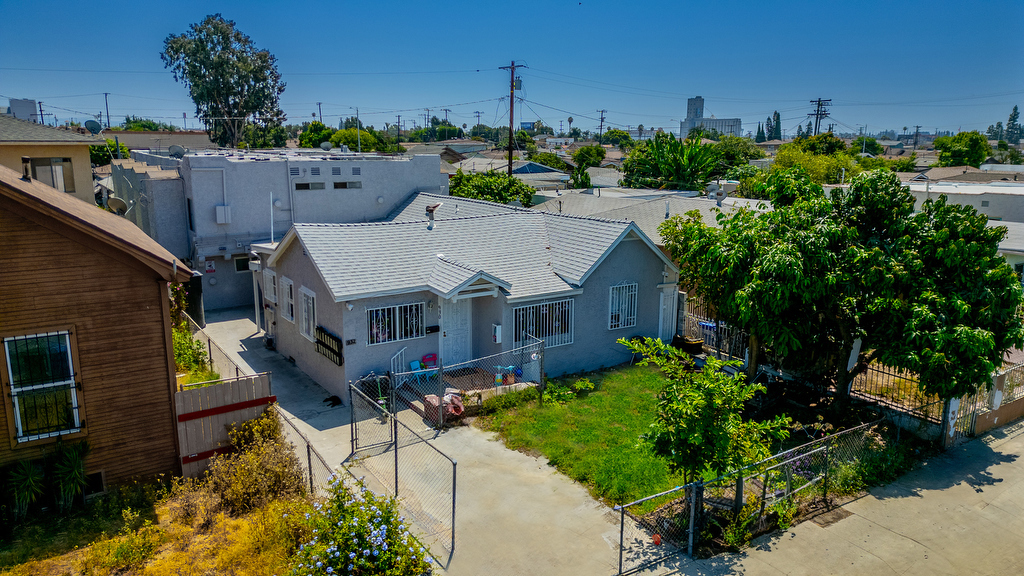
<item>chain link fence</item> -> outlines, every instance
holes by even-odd
[[[777,520],[780,508],[790,507],[796,498],[820,496],[826,498],[845,468],[856,464],[870,446],[869,437],[881,419],[798,446],[746,467],[706,482],[699,481],[613,508],[620,513],[620,543],[618,553],[619,574],[634,572],[683,553],[691,555],[703,536],[730,538],[727,531],[737,529],[749,534],[769,529]]]
[[[310,495],[317,497],[327,497],[329,482],[336,473],[323,457],[313,446],[305,435],[296,427],[294,423],[275,403],[269,408],[275,413],[282,424],[282,432],[286,440],[291,443],[302,468]]]
[[[206,346],[207,358],[210,370],[219,374],[221,378],[236,378],[249,374],[232,360],[224,350],[187,314],[183,312],[182,314],[187,320],[188,328],[194,339]]]
[[[526,336],[529,341],[526,345],[496,354],[451,365],[441,364],[437,366],[410,370],[405,358],[397,359],[399,355],[392,361],[393,370],[398,366],[404,367],[404,371],[392,372],[391,377],[395,385],[396,397],[421,414],[427,421],[440,428],[449,417],[462,415],[454,412],[445,397],[452,394],[459,395],[465,408],[475,410],[489,397],[529,386],[542,386],[544,340]]]
[[[354,474],[365,472],[367,487],[377,492],[397,497],[404,513],[416,528],[422,542],[440,545],[450,554],[454,552],[455,540],[455,504],[457,463],[401,422],[377,400],[367,395],[355,385],[350,385],[352,452],[347,461],[347,468]]]

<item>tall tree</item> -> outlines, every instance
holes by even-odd
[[[772,123],[773,129],[771,139],[780,140],[782,139],[782,132],[781,117],[779,112],[775,111],[773,115]]]
[[[798,124],[796,138],[798,139],[803,137],[804,135],[803,126]]]
[[[460,168],[450,181],[450,195],[485,200],[505,204],[516,201],[525,207],[531,207],[534,189],[519,179],[502,172],[491,171],[466,175]]]
[[[805,134],[806,136],[810,136],[814,135],[813,132],[813,123],[809,120],[806,126],[805,130]]]
[[[766,120],[765,127],[764,129],[766,138],[769,140],[775,139],[775,126],[773,117],[768,117]]]
[[[755,143],[762,143],[766,141],[766,136],[765,131],[761,123],[758,123],[758,126],[755,138]]]
[[[953,136],[944,136],[937,138],[934,142],[934,147],[940,151],[939,158],[939,166],[962,166],[967,165],[977,167],[986,159],[991,152],[991,148],[985,136],[976,131],[962,132]],[[1008,127],[1005,132],[1011,132]]]
[[[1010,114],[1005,129],[1004,138],[1010,143],[1015,146],[1019,145],[1020,140],[1024,137],[1024,130],[1019,122],[1020,115],[1017,104],[1015,105]]]
[[[667,220],[660,228],[666,247],[681,263],[681,284],[696,291],[717,310],[720,317],[750,333],[750,366],[755,368],[762,358],[815,381],[830,381],[843,391],[853,375],[874,360],[919,374],[921,390],[947,399],[969,394],[991,383],[991,374],[1007,349],[1024,344],[1024,325],[1016,312],[1022,301],[1021,283],[997,250],[1005,229],[987,227],[985,218],[970,207],[947,205],[944,199],[926,202],[915,215],[915,198],[891,171],[878,171],[856,177],[849,188],[834,188],[828,196],[799,169],[773,172],[765,187],[775,209],[762,213],[743,211],[720,217],[721,229],[705,226],[696,212]],[[858,364],[850,371],[847,363],[858,337],[864,342]]]
[[[637,127],[638,140],[642,140],[643,138],[644,129],[644,125],[640,123]]]
[[[699,138],[690,138],[686,140],[678,140],[670,133],[659,132],[651,139],[643,141],[631,150],[623,163],[623,185],[633,188],[663,188],[694,191],[703,191],[718,165],[718,153],[714,144],[702,144]]]
[[[242,129],[248,121],[265,126],[269,124],[281,124],[285,117],[279,106],[279,98],[285,88],[276,65],[276,58],[267,51],[258,49],[249,37],[237,30],[233,21],[223,19],[220,14],[213,14],[197,24],[192,24],[186,33],[179,35],[170,34],[165,40],[161,57],[166,67],[171,69],[174,79],[187,87],[196,106],[196,114],[205,124],[212,140],[222,146],[236,146],[242,137]]]
[[[591,167],[598,167],[606,155],[606,151],[600,146],[582,146],[572,153],[572,159],[575,164],[584,168]]]

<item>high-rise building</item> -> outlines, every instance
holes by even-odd
[[[742,134],[742,124],[741,119],[737,118],[726,119],[710,118],[704,118],[704,99],[700,96],[688,99],[687,104],[687,114],[685,119],[680,122],[680,133],[681,137],[685,138],[693,128],[702,127],[707,130],[716,130],[721,133],[739,136]]]

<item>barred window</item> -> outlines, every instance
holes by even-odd
[[[425,329],[424,302],[410,304],[367,309],[368,339],[368,345],[372,345],[424,337]]]
[[[276,303],[277,301],[276,273],[270,269],[264,268],[263,274],[264,278],[264,296],[267,301]]]
[[[311,341],[315,341],[316,317],[316,297],[314,292],[304,286],[300,287],[301,303],[301,314],[300,331],[302,335]]]
[[[621,328],[632,327],[636,325],[637,296],[638,283],[614,285],[610,289],[609,318],[609,329],[612,330]]]
[[[79,432],[81,427],[78,397],[73,364],[70,333],[65,331],[4,338],[4,351],[14,415],[17,441],[22,442]]]
[[[280,310],[281,316],[286,320],[294,322],[294,293],[293,282],[285,276],[280,279]]]
[[[569,344],[573,343],[573,333],[574,315],[572,298],[558,301],[513,308],[514,322],[514,345],[519,346],[527,343],[528,337],[532,336],[544,340],[546,348]]]

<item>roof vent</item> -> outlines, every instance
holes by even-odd
[[[426,206],[426,214],[429,219],[428,230],[432,230],[434,228],[435,220],[435,211],[444,204],[442,202],[438,202],[438,203]]]

